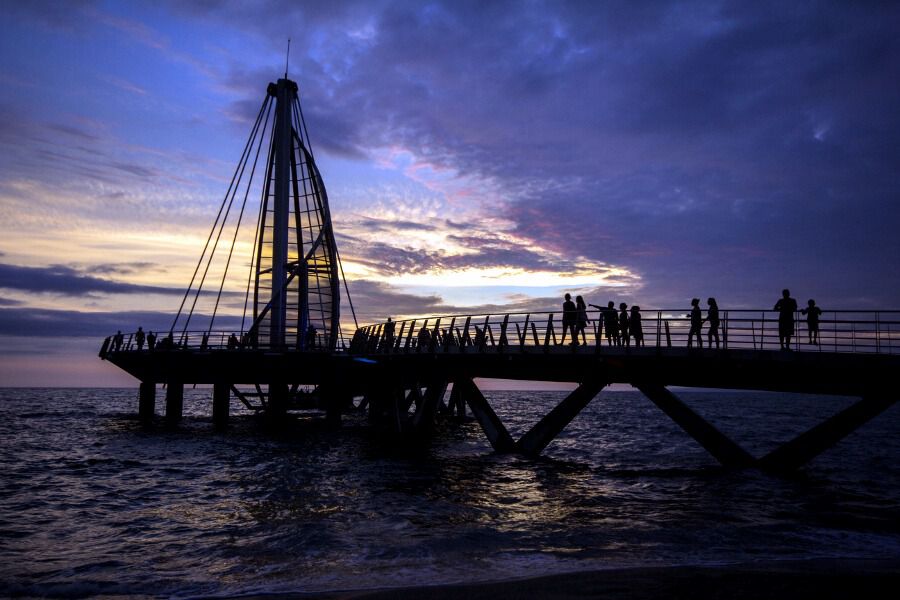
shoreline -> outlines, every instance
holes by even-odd
[[[869,599],[894,599],[900,590],[900,558],[894,559],[817,559],[755,562],[715,566],[668,566],[601,569],[486,582],[311,593],[280,593],[244,596],[243,600],[290,597],[329,600],[385,600],[389,599],[466,600],[542,599],[561,600],[592,598],[615,600],[639,600],[655,598],[694,600],[733,598],[749,600],[779,598],[842,599],[854,597]]]

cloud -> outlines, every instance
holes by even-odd
[[[51,293],[69,296],[81,296],[95,294],[159,294],[180,295],[184,293],[183,289],[133,284],[94,277],[74,268],[62,265],[54,265],[46,267],[29,267],[0,263],[0,288],[10,289],[30,293]],[[101,265],[100,272],[109,267]]]
[[[173,321],[173,315],[169,313],[146,311],[114,312],[92,312],[27,308],[0,308],[0,336],[69,338],[78,337],[96,337],[98,349],[104,337],[114,334],[119,330],[126,332],[135,331],[139,325],[146,331],[168,331]],[[229,331],[239,331],[241,323],[239,317],[221,316],[216,319],[216,330]],[[209,315],[196,315],[191,330],[203,330],[209,323]]]
[[[560,253],[615,264],[640,272],[655,293],[689,297],[697,287],[719,285],[746,303],[793,280],[807,289],[827,289],[850,302],[863,287],[887,301],[900,295],[900,282],[880,256],[900,254],[900,240],[889,224],[900,223],[900,205],[895,202],[896,156],[900,155],[900,82],[900,42],[895,34],[899,8],[892,6],[800,6],[785,12],[766,2],[639,6],[570,4],[471,7],[463,3],[412,4],[390,1],[360,10],[352,3],[330,14],[301,7],[278,12],[282,29],[298,23],[321,34],[296,41],[309,120],[342,145],[373,156],[383,148],[403,148],[417,161],[486,183],[477,201],[489,206],[498,189],[507,197],[494,208],[519,238]],[[382,263],[384,271],[424,269],[433,264],[536,264],[541,258],[521,248],[487,246],[459,260],[403,248],[393,242],[374,246],[365,260]],[[234,25],[246,15],[238,3],[224,2],[190,9]],[[262,36],[275,22],[245,19],[244,29]],[[850,248],[837,241],[854,240]]]

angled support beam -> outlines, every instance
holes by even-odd
[[[892,398],[886,395],[869,395],[818,425],[772,451],[759,460],[759,466],[766,471],[785,472],[799,468],[887,409],[897,401],[896,396]]]
[[[471,379],[455,380],[453,388],[459,390],[460,399],[468,404],[494,450],[499,453],[507,453],[515,450],[515,443],[505,427],[498,417],[481,392]]]
[[[403,407],[404,409],[403,413],[407,413],[414,402],[417,408],[421,403],[422,397],[421,390],[418,385],[418,383],[415,383],[405,398]]]
[[[587,405],[606,385],[598,380],[589,380],[583,383],[519,439],[516,445],[519,452],[528,456],[538,456],[550,442],[554,440],[559,434]]]
[[[422,401],[418,406],[411,420],[412,429],[417,432],[426,432],[430,430],[434,423],[435,414],[437,413],[438,407],[442,402],[448,385],[447,381],[438,380],[430,383],[427,387]]]
[[[666,388],[658,384],[641,384],[635,386],[687,433],[724,466],[729,467],[747,467],[755,464],[755,458],[692,410]]]

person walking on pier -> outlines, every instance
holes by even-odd
[[[147,338],[146,338],[149,351],[154,351],[156,344],[156,335],[151,331],[147,334]]]
[[[819,318],[823,311],[815,304],[815,300],[811,299],[808,302],[808,307],[801,310],[802,314],[807,315],[808,341],[809,345],[819,345]]]
[[[619,325],[621,345],[630,346],[630,325],[628,312],[626,302],[620,303]]]
[[[577,316],[577,309],[575,303],[572,301],[570,293],[566,293],[563,305],[562,324],[563,329],[560,344],[564,344],[567,332],[571,332],[572,338],[572,346],[578,346],[577,332],[576,328]]]
[[[305,348],[308,352],[315,349],[317,338],[317,331],[313,324],[309,324],[306,334],[306,344]]]
[[[124,338],[121,330],[118,330],[116,334],[113,339],[113,346],[115,351],[120,351],[123,344]]]
[[[690,317],[690,328],[688,336],[688,347],[693,347],[693,338],[696,336],[698,347],[702,348],[702,344],[701,331],[703,322],[701,310],[699,306],[700,300],[697,298],[693,298],[691,302],[692,308],[691,313],[685,316]]]
[[[630,333],[635,342],[636,347],[644,346],[640,309],[636,304],[631,307],[630,324]]]
[[[228,339],[227,346],[227,350],[235,350],[238,345],[238,341],[237,336],[232,332]]]
[[[587,345],[585,330],[589,321],[586,309],[587,308],[582,296],[576,296],[576,308],[577,312],[576,331],[576,341],[580,332],[583,345]]]
[[[707,301],[708,306],[707,319],[709,326],[707,335],[708,337],[708,346],[712,348],[714,338],[716,350],[720,348],[719,329],[720,323],[719,310],[715,298],[710,297]]]
[[[773,310],[779,311],[779,342],[782,350],[790,350],[790,344],[794,329],[794,317],[798,307],[795,299],[790,297],[790,293],[788,289],[782,290],[782,298],[777,301]]]
[[[145,338],[145,334],[140,325],[134,337],[138,348],[138,351],[142,351],[144,346]]]

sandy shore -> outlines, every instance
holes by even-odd
[[[770,562],[718,567],[661,567],[590,571],[487,583],[372,590],[296,596],[306,598],[369,600],[395,599],[460,600],[542,599],[563,600],[592,598],[618,600],[632,600],[657,598],[701,600],[710,599],[749,599],[757,600],[777,598],[804,599],[892,599],[900,597],[900,561],[848,560],[818,560],[790,562]]]

